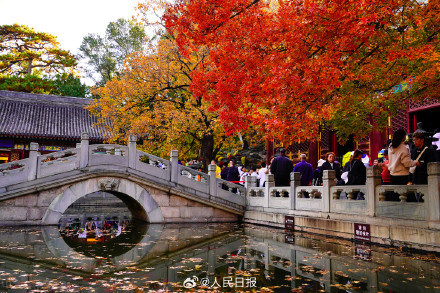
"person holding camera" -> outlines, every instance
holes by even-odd
[[[411,159],[419,162],[420,166],[416,166],[416,168],[410,169],[410,184],[427,184],[427,176],[428,178],[427,169],[427,164],[430,162],[435,162],[435,155],[434,151],[425,144],[425,134],[422,132],[416,132],[412,135],[414,146],[415,146],[411,152]]]

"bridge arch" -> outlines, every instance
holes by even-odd
[[[147,190],[138,184],[125,178],[111,177],[97,177],[75,183],[62,191],[61,194],[57,195],[48,207],[42,219],[42,225],[57,225],[61,217],[70,205],[82,197],[88,194],[99,191],[103,191],[111,193],[119,198],[125,203],[135,219],[142,220],[151,223],[162,223],[164,219],[161,209],[156,201]]]

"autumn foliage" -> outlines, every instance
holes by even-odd
[[[165,157],[169,156],[171,150],[179,149],[181,159],[203,158],[205,169],[221,146],[225,143],[223,130],[218,120],[218,113],[209,111],[210,104],[192,94],[189,89],[190,81],[189,75],[206,58],[206,53],[202,50],[185,57],[181,55],[173,39],[164,35],[156,42],[150,42],[147,51],[134,53],[126,61],[126,67],[123,72],[120,79],[114,78],[103,87],[96,89],[93,93],[101,97],[89,109],[100,118],[101,122],[107,127],[109,134],[109,141],[121,141],[127,138],[128,134],[137,134],[143,141],[141,148],[150,153]]]
[[[353,133],[359,137],[366,135],[372,128],[372,120],[379,126],[384,126],[388,116],[394,112],[409,98],[436,98],[440,75],[439,57],[440,1],[374,0],[306,0],[278,1],[242,0],[194,0],[189,1],[178,1],[168,7],[165,17],[167,27],[175,37],[182,52],[188,54],[202,47],[209,48],[209,60],[191,73],[191,89],[196,96],[202,97],[212,104],[212,109],[220,113],[220,117],[227,132],[233,133],[247,128],[250,123],[260,126],[267,136],[283,140],[315,138],[320,122],[331,123],[337,130],[341,139]],[[411,83],[406,91],[394,91],[395,86],[410,79]]]

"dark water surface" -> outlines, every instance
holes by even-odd
[[[249,225],[223,224],[191,224],[147,225],[130,221],[123,215],[116,217],[90,218],[75,222],[75,218],[68,218],[59,227],[0,227],[0,292],[226,292],[440,292],[440,258],[435,254],[412,253],[390,248],[357,245],[348,241],[303,234],[286,234],[281,230]],[[88,231],[81,230],[90,220]]]

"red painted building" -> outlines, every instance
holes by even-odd
[[[417,123],[422,121],[424,130],[428,132],[434,132],[435,129],[440,128],[440,100],[434,100],[426,99],[422,101],[407,100],[405,109],[400,110],[395,116],[389,118],[389,127],[383,131],[373,130],[370,135],[359,142],[355,142],[351,137],[345,145],[339,145],[336,133],[329,128],[324,126],[320,126],[320,133],[317,141],[312,143],[308,142],[294,143],[288,146],[284,146],[275,142],[267,142],[267,154],[268,160],[281,147],[287,147],[289,157],[295,162],[299,161],[299,154],[304,153],[308,154],[309,162],[316,168],[317,162],[321,156],[328,152],[335,152],[338,161],[341,161],[342,156],[348,151],[358,148],[362,150],[369,155],[372,161],[378,157],[378,153],[386,143],[388,139],[392,137],[392,133],[399,128],[403,128],[408,133],[414,132],[417,128]]]

